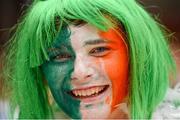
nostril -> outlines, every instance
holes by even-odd
[[[72,76],[71,79],[72,80],[78,81],[76,80],[80,81],[84,81],[85,79],[85,81],[91,77],[93,75],[87,75],[83,77],[83,75],[78,77],[76,76]]]
[[[75,77],[71,77],[71,81],[72,80],[85,79],[89,78],[93,75],[88,75],[83,78],[82,77],[80,78]]]
[[[77,80],[77,78],[75,77],[71,77],[71,80]]]
[[[87,75],[86,78],[92,77],[91,76],[91,75]]]

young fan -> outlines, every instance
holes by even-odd
[[[76,118],[80,119],[89,118],[133,118],[131,119],[143,118],[150,119],[156,108],[165,96],[169,81],[169,76],[173,73],[174,65],[164,34],[157,23],[151,17],[135,0],[36,0],[29,8],[19,24],[18,22],[16,30],[12,38],[8,49],[6,71],[6,78],[10,86],[11,94],[11,113],[13,114],[16,108],[19,107],[19,118],[53,118],[52,106],[49,104],[47,94],[47,87],[49,87],[54,98],[59,107],[71,118]],[[128,109],[121,109],[121,105],[125,103]]]

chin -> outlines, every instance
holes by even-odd
[[[86,109],[82,108],[80,109],[81,113],[82,119],[104,119],[108,118],[108,117],[110,114],[111,110],[111,106],[107,104],[105,105],[101,105],[101,104],[97,106],[92,107],[94,106],[91,107],[93,108]]]
[[[106,84],[104,85],[99,85],[87,87],[82,87],[77,89],[73,89],[73,90],[69,92],[69,95],[75,99],[80,101],[79,111],[80,113],[80,118],[83,119],[106,119],[110,115],[112,106],[112,89],[111,85]]]

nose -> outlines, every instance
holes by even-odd
[[[74,64],[74,70],[71,75],[71,79],[78,82],[86,82],[90,79],[88,78],[91,78],[93,74],[93,70],[87,60],[83,59],[83,56],[76,56],[76,58]]]

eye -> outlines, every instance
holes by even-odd
[[[67,60],[71,59],[71,55],[64,53],[66,54],[59,54],[53,58],[54,61],[63,62],[67,61]]]
[[[95,47],[97,48],[92,48],[94,49],[90,50],[89,54],[93,56],[98,57],[104,56],[108,54],[110,50],[110,48],[106,47]]]

